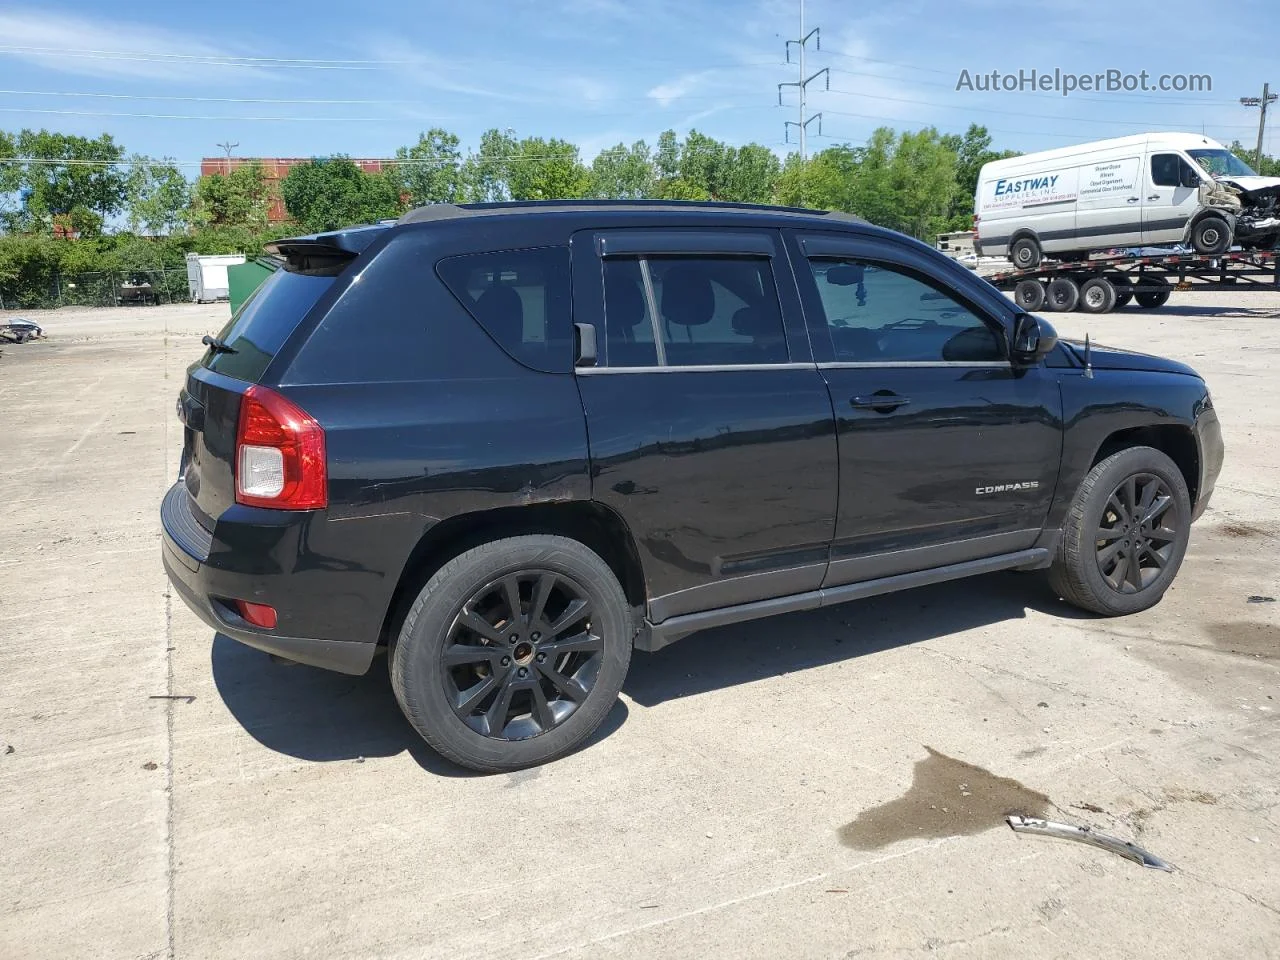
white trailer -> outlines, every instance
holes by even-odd
[[[186,258],[190,300],[203,303],[229,299],[229,286],[227,268],[232,265],[243,264],[246,260],[245,255],[204,255],[189,253]]]

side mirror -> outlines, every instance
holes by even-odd
[[[1058,338],[1056,331],[1045,319],[1026,313],[1017,315],[1014,325],[1011,352],[1011,360],[1015,366],[1031,366],[1037,364],[1055,348]]]
[[[1195,171],[1188,167],[1183,166],[1180,171],[1180,186],[1187,188],[1195,188],[1199,186],[1202,181]]]

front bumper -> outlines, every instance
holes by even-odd
[[[1193,521],[1198,520],[1207,507],[1223,464],[1225,450],[1219,420],[1207,391],[1195,418],[1194,431],[1199,452],[1200,475],[1196,501],[1193,507]]]
[[[343,673],[357,675],[367,672],[377,649],[373,642],[296,637],[258,628],[242,619],[226,599],[255,600],[280,605],[280,597],[288,595],[287,573],[266,574],[229,569],[214,549],[214,537],[199,526],[191,512],[185,487],[180,482],[169,490],[162,505],[162,558],[169,580],[187,606],[215,631],[254,648],[291,660]]]

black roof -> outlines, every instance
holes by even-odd
[[[429,204],[412,209],[399,218],[370,225],[359,225],[321,233],[281,239],[265,245],[267,252],[292,258],[358,255],[386,230],[397,226],[495,216],[517,216],[530,214],[567,215],[596,213],[617,215],[626,213],[649,214],[661,213],[744,216],[781,220],[799,221],[810,226],[823,222],[868,225],[862,218],[844,212],[815,210],[799,207],[706,201],[634,200],[543,200],[453,204]]]
[[[396,224],[407,224],[476,216],[528,213],[614,213],[630,211],[688,213],[692,212],[790,215],[866,224],[862,218],[844,212],[816,210],[802,207],[711,201],[621,200],[586,199],[582,200],[550,200],[447,204],[429,204],[412,209],[400,217]]]

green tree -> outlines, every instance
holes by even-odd
[[[131,167],[126,186],[126,205],[130,229],[135,233],[143,231],[153,234],[167,234],[185,227],[192,198],[191,185],[171,159],[156,162],[135,153],[130,159]]]
[[[481,136],[479,150],[468,157],[463,167],[464,188],[468,199],[474,202],[493,202],[511,199],[508,181],[511,158],[519,151],[519,144],[512,129],[500,130],[495,128],[485,131]]]
[[[440,128],[433,128],[420,135],[417,145],[397,148],[396,158],[406,162],[395,165],[392,177],[414,206],[432,203],[456,203],[465,197],[459,137]]]
[[[1260,164],[1257,160],[1255,149],[1251,147],[1246,147],[1237,139],[1231,143],[1229,150],[1258,173],[1263,176],[1280,176],[1280,158],[1263,154]]]
[[[17,225],[22,205],[20,191],[22,185],[23,169],[17,162],[17,140],[15,136],[0,129],[0,229],[12,229]]]
[[[557,138],[527,137],[518,141],[513,130],[490,129],[482,135],[479,150],[468,158],[464,166],[464,178],[469,199],[479,202],[513,200],[572,199],[587,196],[591,183],[590,174],[579,158],[578,148],[573,144]]]
[[[656,184],[656,170],[649,146],[644,140],[638,140],[629,147],[621,143],[600,152],[591,164],[589,196],[602,199],[640,199],[654,196]]]
[[[100,223],[122,209],[125,195],[125,173],[118,167],[124,151],[108,133],[93,139],[43,130],[35,131],[24,129],[16,136],[16,151],[20,157],[32,158],[23,165],[21,188],[25,195],[25,209],[31,227],[49,227],[57,216],[72,217],[82,224]]]
[[[966,230],[971,228],[975,194],[981,169],[987,162],[1019,155],[1016,151],[997,151],[992,148],[992,139],[985,126],[970,124],[964,135],[949,134],[942,138],[943,145],[955,154],[956,162],[955,190],[949,208],[947,226],[953,230]]]
[[[202,228],[232,228],[245,231],[256,231],[266,227],[271,200],[262,165],[256,161],[238,164],[229,174],[213,174],[200,177],[196,184],[192,215],[195,223]]]
[[[398,216],[400,212],[399,187],[387,175],[365,173],[347,157],[332,157],[294,166],[281,183],[281,196],[287,211],[305,230],[324,231]]]

